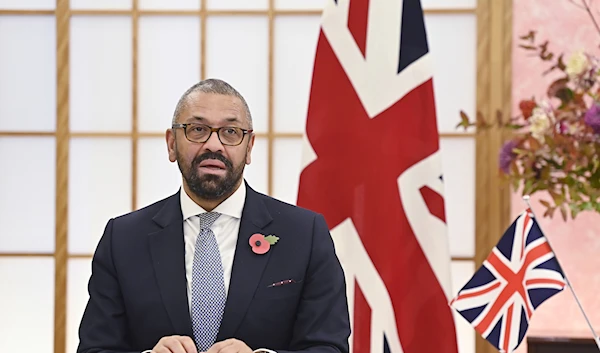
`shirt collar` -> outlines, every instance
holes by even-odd
[[[216,207],[213,211],[225,215],[235,218],[241,218],[242,212],[244,207],[246,196],[246,190],[245,183],[242,182],[235,192]],[[191,217],[207,212],[187,195],[187,194],[182,186],[180,194],[180,203],[184,221],[185,220]]]

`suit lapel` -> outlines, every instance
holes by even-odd
[[[249,306],[270,256],[270,252],[260,255],[253,253],[249,244],[249,238],[257,232],[266,235],[262,229],[273,220],[263,201],[257,193],[247,186],[247,193],[238,236],[227,300],[219,333],[217,337],[218,341],[233,337]]]
[[[150,250],[154,269],[160,293],[167,312],[175,330],[178,334],[193,337],[187,297],[187,282],[185,272],[185,253],[183,231],[183,218],[178,193],[167,200],[164,207],[156,214],[153,220],[164,229],[150,234]]]

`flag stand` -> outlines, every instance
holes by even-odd
[[[594,329],[579,300],[569,280],[568,279],[566,274],[559,262],[558,257],[555,257],[560,270],[563,273],[566,284],[569,288],[573,295],[577,304],[585,319],[592,333],[595,343],[600,351],[600,339],[598,335]],[[530,212],[537,218],[534,213],[529,201],[531,197],[528,195],[524,195],[523,198],[528,207]],[[538,221],[538,223],[541,232],[546,238],[548,244],[553,253],[554,252],[553,248],[545,234]]]

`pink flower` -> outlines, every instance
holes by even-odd
[[[567,125],[564,121],[560,121],[558,124],[557,129],[559,133],[564,134],[568,132],[569,130]]]
[[[261,233],[256,233],[251,236],[249,240],[249,243],[251,247],[253,252],[257,254],[264,254],[269,251],[270,247],[270,243],[265,239],[264,235],[260,234]]]

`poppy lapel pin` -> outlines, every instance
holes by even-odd
[[[278,242],[279,237],[273,235],[269,235],[265,236],[259,233],[256,233],[251,236],[249,240],[249,244],[253,252],[261,255],[267,253],[270,249],[270,247]]]

